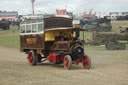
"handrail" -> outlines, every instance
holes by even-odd
[[[24,23],[26,24],[20,24],[20,26],[30,25],[37,24],[43,24],[43,22],[38,22],[36,23],[32,23],[28,24]]]

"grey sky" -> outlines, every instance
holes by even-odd
[[[122,12],[124,11],[128,11],[128,7],[127,6],[128,0],[35,0],[35,13],[55,13],[55,10],[58,9],[64,9],[65,7],[70,11],[72,11],[76,13],[82,12],[89,9],[93,9],[94,11],[101,12],[110,12],[115,11],[113,12],[118,11]],[[0,0],[0,10],[13,11],[18,11],[20,15],[21,14],[30,14],[32,13],[32,9],[30,0]]]

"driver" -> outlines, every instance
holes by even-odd
[[[55,39],[57,41],[63,41],[64,39],[63,33],[61,32],[60,31],[59,36],[56,36]]]
[[[59,40],[63,41],[64,40],[64,36],[62,32],[60,32],[58,38]]]

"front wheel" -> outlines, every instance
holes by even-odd
[[[71,56],[67,55],[64,57],[64,68],[68,70],[70,70],[72,66],[72,61]]]
[[[83,65],[84,69],[90,69],[91,67],[91,60],[89,56],[85,55],[83,58]]]
[[[37,65],[37,56],[35,55],[33,50],[31,50],[30,52],[29,50],[28,56],[28,60],[29,64],[35,66],[33,65]]]

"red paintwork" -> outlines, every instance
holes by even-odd
[[[88,66],[88,59],[85,55],[83,58],[83,64],[84,68],[86,68],[87,70]]]
[[[67,57],[65,57],[64,61],[64,65],[67,69],[69,66],[69,61]]]
[[[59,56],[56,56],[56,62],[59,62]]]
[[[78,58],[76,61],[72,61],[72,64],[76,64],[79,65],[77,64],[82,63],[82,60],[81,62]]]
[[[28,55],[27,59],[28,58],[29,65],[30,64],[32,64],[33,60],[33,54],[30,52]]]
[[[62,54],[61,55],[60,61],[63,62],[65,56],[66,55]]]
[[[56,63],[61,62],[64,60],[64,56],[66,56],[64,54],[56,53],[50,53],[48,57],[47,58],[48,61]],[[83,63],[85,67],[88,66],[88,58],[87,60],[86,56],[81,56],[81,57],[76,60],[77,61],[72,61],[72,64],[76,64]],[[61,57],[60,58],[60,56],[61,56]]]
[[[77,64],[78,66],[79,63],[83,63],[84,67],[84,68],[88,68],[88,60],[85,54],[84,56],[82,56],[75,61],[72,61],[72,64]]]
[[[57,56],[61,54],[57,53],[50,53],[48,57],[47,56],[47,60],[54,63],[59,62],[59,56]]]
[[[69,64],[69,61],[66,57],[65,60],[64,60],[65,54],[64,56],[64,54],[56,53],[50,53],[48,57],[47,58],[48,61],[55,63],[63,62],[63,59],[64,61],[64,66],[68,68]],[[83,64],[84,68],[88,68],[88,59],[85,54],[84,56],[82,56],[74,61],[72,61],[72,64],[76,64],[77,65],[81,63]],[[30,60],[29,63],[31,63],[31,58],[28,60]],[[31,56],[31,55],[30,54],[30,56]]]

